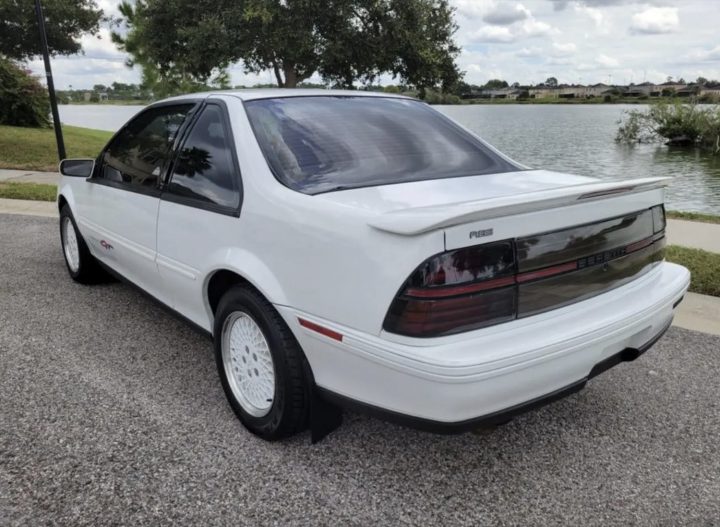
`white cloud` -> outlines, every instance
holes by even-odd
[[[695,50],[690,53],[689,57],[691,60],[706,61],[720,61],[720,45],[718,45],[713,48],[709,49],[705,49]]]
[[[603,67],[609,68],[613,67],[617,67],[619,65],[619,61],[616,59],[608,56],[604,54],[599,54],[595,60],[597,64]]]
[[[577,51],[577,47],[574,43],[570,42],[571,43],[560,44],[562,43],[552,43],[552,55],[556,57],[567,56],[572,55]]]
[[[585,15],[589,17],[594,23],[596,28],[600,28],[603,23],[604,17],[600,9],[586,6],[581,4],[575,4],[574,7],[575,11]]]
[[[531,17],[531,12],[521,4],[515,4],[503,3],[497,5],[494,9],[486,14],[482,19],[489,24],[498,25],[509,25],[514,23]]]
[[[84,54],[88,57],[96,58],[117,59],[121,61],[125,61],[126,54],[118,50],[114,43],[111,41],[110,30],[106,28],[101,28],[97,36],[88,35],[84,35],[80,40]]]
[[[455,7],[457,14],[461,17],[472,19],[479,18],[495,8],[497,4],[492,0],[479,1],[477,0],[454,0],[453,7]]]
[[[531,47],[524,47],[519,50],[515,53],[516,56],[526,58],[530,58],[539,57],[543,55],[542,49],[538,47],[533,46]]]
[[[679,25],[678,8],[672,7],[650,7],[641,12],[632,15],[631,32],[638,34],[659,34],[670,33],[676,31]]]
[[[495,43],[509,43],[514,41],[516,37],[508,27],[489,25],[488,26],[484,26],[471,34],[471,40],[478,42]]]
[[[533,37],[542,36],[558,32],[552,26],[547,23],[531,18],[522,22],[521,27],[521,32],[524,36]]]

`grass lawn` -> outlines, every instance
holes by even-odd
[[[42,201],[55,201],[57,193],[57,186],[50,184],[24,183],[10,182],[0,182],[0,198],[19,199]]]
[[[0,125],[0,168],[47,171],[57,171],[58,161],[56,142],[53,128],[35,128],[15,127]],[[96,157],[112,135],[110,132],[63,125],[64,140],[68,157]]]
[[[691,212],[667,211],[666,214],[667,218],[686,220],[703,222],[710,223],[720,224],[720,216],[708,214]]]
[[[689,269],[692,275],[689,291],[702,294],[720,297],[720,254],[701,250],[671,245],[666,248],[666,258],[667,260],[684,266]]]

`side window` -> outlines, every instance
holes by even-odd
[[[141,188],[152,189],[156,188],[164,166],[170,154],[173,142],[179,129],[193,105],[165,106],[146,110],[132,120],[113,140],[104,153],[102,167],[99,178],[124,184],[132,188]]]
[[[204,109],[187,136],[177,156],[168,188],[169,193],[188,198],[207,204],[212,204],[230,208],[237,208],[240,202],[239,179],[231,151],[232,146],[220,106],[210,104]]]

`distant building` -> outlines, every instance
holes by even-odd
[[[644,82],[637,85],[629,85],[624,94],[624,95],[630,97],[639,97],[641,96],[656,97],[661,95],[662,88],[655,84],[648,82]]]
[[[716,97],[720,100],[720,85],[716,86],[701,86],[698,95],[701,96],[711,96]]]

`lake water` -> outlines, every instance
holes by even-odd
[[[671,148],[661,145],[617,145],[614,141],[617,123],[625,110],[642,108],[636,105],[489,105],[437,106],[439,110],[471,129],[500,150],[521,163],[529,166],[609,179],[665,176],[673,178],[667,196],[668,209],[720,214],[720,156],[713,156],[693,149]],[[143,106],[84,105],[61,105],[60,110],[61,121],[71,125],[115,131]]]

